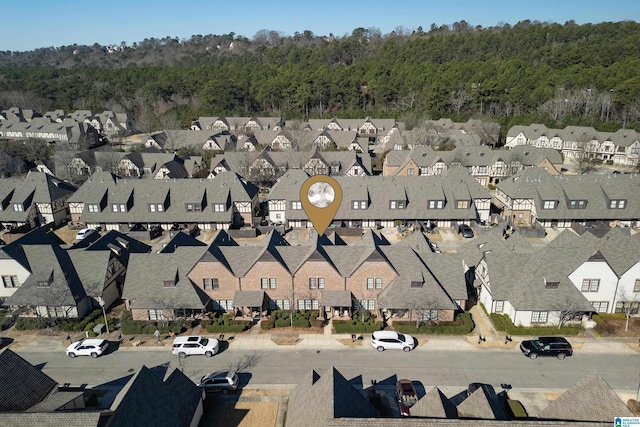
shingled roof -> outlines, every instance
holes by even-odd
[[[634,415],[618,395],[601,376],[594,372],[580,380],[543,410],[538,416],[543,419],[551,419],[581,421],[595,421],[610,422],[618,417],[630,417]]]
[[[353,387],[335,368],[331,368],[321,376],[312,370],[290,393],[286,422],[286,426],[296,427],[301,426],[312,427],[316,426],[321,427],[326,426],[328,421],[334,418],[380,417],[379,413],[360,392]]]
[[[0,388],[0,411],[24,411],[37,404],[43,400],[57,389],[58,383],[28,362],[10,349],[5,349],[0,355],[0,376],[2,379],[2,385]],[[3,424],[7,426],[17,424]]]

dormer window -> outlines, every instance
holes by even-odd
[[[428,208],[431,209],[443,209],[444,207],[444,200],[429,200],[428,203]]]
[[[167,280],[163,281],[163,287],[166,288],[172,288],[176,287],[176,281],[174,280]]]
[[[352,209],[355,210],[362,210],[367,209],[367,202],[363,200],[356,200],[352,201]]]
[[[587,200],[571,200],[569,203],[569,209],[585,209],[587,205]]]
[[[410,283],[410,287],[413,288],[422,288],[423,286],[423,282],[419,281],[411,281]]]
[[[469,200],[460,200],[456,201],[456,209],[468,209],[469,207]]]
[[[23,212],[24,210],[24,208],[22,204],[18,203],[14,203],[13,206],[15,212]]]
[[[185,204],[185,211],[188,212],[200,212],[201,210],[201,204],[199,203],[189,203]]]
[[[405,207],[405,201],[401,200],[391,200],[389,204],[389,208],[393,210],[398,209],[404,209]]]
[[[112,212],[116,213],[120,212],[121,213],[125,213],[126,211],[126,204],[112,204]]]
[[[226,212],[225,205],[221,203],[216,203],[214,204],[213,205],[213,211],[216,212]]]
[[[558,202],[559,201],[553,200],[544,200],[543,203],[543,209],[556,209]]]
[[[548,281],[545,277],[544,279],[545,283],[545,289],[558,289],[559,285],[559,281],[549,280]]]
[[[301,201],[291,201],[291,209],[294,210],[301,210],[302,208]]]
[[[45,279],[41,279],[37,281],[37,286],[40,287],[50,287],[53,282],[53,273],[52,271],[48,278]]]
[[[617,200],[615,199],[610,201],[609,209],[624,209],[626,205],[626,200],[621,199]]]
[[[153,213],[158,212],[163,212],[164,210],[164,206],[161,204],[150,204],[148,205],[149,209],[149,212]]]
[[[88,212],[92,213],[96,213],[100,212],[98,204],[88,204]]]

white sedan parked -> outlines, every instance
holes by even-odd
[[[66,353],[69,357],[74,358],[77,356],[90,356],[95,358],[103,354],[108,347],[108,341],[101,339],[87,339],[75,342],[70,345],[66,348]]]

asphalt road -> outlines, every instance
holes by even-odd
[[[22,356],[61,384],[96,386],[107,383],[122,384],[143,365],[155,369],[179,368],[196,383],[202,375],[216,370],[237,369],[243,386],[286,385],[296,384],[314,368],[321,374],[333,365],[349,380],[360,382],[367,388],[373,379],[382,384],[394,384],[398,378],[409,378],[428,389],[433,386],[466,388],[471,381],[492,384],[497,389],[502,384],[509,384],[516,389],[565,390],[590,373],[598,372],[615,391],[635,393],[638,387],[640,368],[640,355],[604,354],[582,354],[578,352],[563,361],[553,358],[528,359],[517,352],[467,352],[438,350],[405,353],[401,351],[388,351],[381,353],[361,350],[301,351],[287,349],[270,352],[227,350],[209,359],[203,356],[194,356],[181,360],[167,351],[117,350],[96,359],[89,357],[68,358],[64,353],[17,352]]]

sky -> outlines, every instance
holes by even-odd
[[[111,0],[107,1],[83,0],[0,0],[0,51],[27,51],[39,48],[79,45],[118,45],[123,41],[130,45],[148,38],[170,38],[189,39],[192,35],[223,34],[233,33],[251,38],[261,30],[273,30],[288,35],[309,30],[316,35],[329,35],[342,36],[351,33],[355,27],[378,28],[384,35],[400,26],[412,31],[420,26],[427,32],[433,22],[439,26],[464,20],[471,25],[489,27],[506,23],[513,25],[522,20],[564,23],[572,19],[578,24],[622,21],[627,20],[640,21],[640,0],[377,0],[235,0]]]

